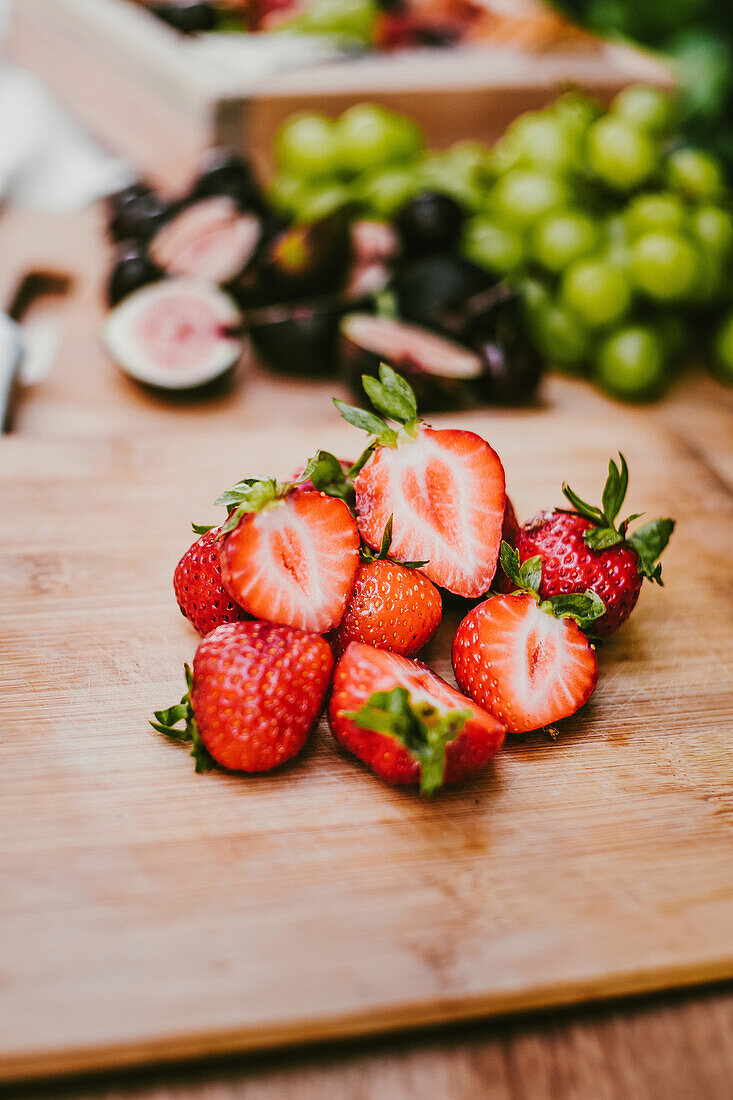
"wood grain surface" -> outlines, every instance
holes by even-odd
[[[186,752],[155,737],[145,723],[153,708],[174,701],[197,640],[175,607],[169,586],[172,568],[187,540],[187,520],[214,516],[208,504],[221,487],[252,471],[284,474],[319,445],[348,454],[356,434],[349,428],[299,429],[77,440],[8,438],[0,471],[3,515],[2,803],[5,811],[0,1070],[6,1077],[245,1048],[403,1027],[732,976],[731,926],[733,915],[730,593],[719,581],[730,568],[730,504],[717,477],[660,429],[637,432],[634,419],[610,410],[603,424],[550,413],[498,418],[486,413],[460,419],[489,438],[503,456],[520,516],[556,501],[563,476],[583,495],[596,494],[609,453],[622,448],[634,473],[629,508],[678,516],[679,526],[665,560],[666,588],[644,592],[636,616],[601,652],[602,680],[588,708],[566,723],[556,744],[539,734],[512,743],[479,779],[430,803],[386,787],[336,749],[323,722],[299,762],[268,777],[195,776]],[[452,608],[427,658],[449,678],[448,649],[461,609]]]

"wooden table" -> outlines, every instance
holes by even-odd
[[[358,1098],[430,1096],[455,1098],[491,1096],[537,1100],[553,1097],[728,1097],[733,1077],[733,992],[721,987],[692,993],[660,996],[600,1007],[553,1011],[540,1016],[443,1029],[427,1033],[241,1059],[192,1068],[149,1070],[114,1079],[35,1086],[33,1095],[100,1097],[229,1097]],[[0,292],[6,292],[14,274],[29,263],[71,269],[79,281],[67,314],[68,326],[62,352],[50,378],[25,400],[18,415],[17,432],[40,439],[168,434],[177,436],[200,425],[259,429],[273,419],[285,424],[335,422],[328,400],[331,384],[306,385],[275,379],[254,369],[238,388],[211,396],[204,405],[155,399],[119,376],[103,356],[95,336],[101,311],[99,285],[107,254],[99,238],[100,214],[96,211],[74,219],[58,220],[14,214],[0,222]],[[665,425],[682,447],[703,464],[719,489],[732,492],[733,458],[730,447],[731,395],[701,376],[684,380],[662,405],[636,412],[640,429],[649,418]],[[585,386],[553,378],[543,398],[566,413],[602,417],[609,404]]]

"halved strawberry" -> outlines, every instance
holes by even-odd
[[[234,600],[255,617],[319,633],[325,633],[337,625],[342,617],[354,584],[359,563],[359,534],[353,517],[345,502],[320,492],[293,491],[293,484],[280,484],[271,479],[260,480],[248,479],[221,496],[218,502],[233,509],[222,529],[224,536],[220,549],[222,581]]]
[[[469,430],[434,430],[418,420],[415,397],[408,383],[383,363],[379,380],[365,376],[362,384],[377,411],[399,426],[395,429],[381,417],[338,401],[334,403],[348,422],[374,435],[354,483],[359,530],[366,544],[378,549],[386,523],[393,516],[392,551],[397,558],[426,561],[421,571],[437,585],[464,597],[478,597],[488,589],[496,568],[506,501],[504,469],[497,455],[485,440]]]
[[[493,596],[471,610],[459,626],[452,647],[453,666],[459,686],[477,702],[505,724],[508,731],[518,733],[541,728],[571,715],[587,701],[595,688],[598,674],[596,653],[578,624],[588,626],[606,610],[603,602],[592,592],[562,596],[540,603],[537,594],[541,578],[541,565],[538,557],[530,559],[520,567],[518,553],[502,543],[502,568],[518,589],[513,594]]]
[[[444,783],[455,783],[474,773],[496,754],[503,742],[504,730],[500,722],[462,695],[420,662],[357,642],[351,642],[337,665],[329,711],[329,722],[336,738],[390,784],[420,784],[421,793],[431,794]]]

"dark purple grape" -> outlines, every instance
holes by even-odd
[[[110,234],[115,241],[134,240],[148,240],[167,219],[170,212],[168,204],[153,192],[146,190],[141,193],[128,195],[125,199],[119,202],[109,223]]]
[[[248,209],[255,205],[260,205],[262,200],[258,185],[250,165],[246,160],[233,151],[224,149],[214,149],[207,156],[202,166],[200,173],[191,190],[190,201],[195,201],[201,198],[221,195],[231,198],[241,209]]]
[[[186,34],[192,34],[214,30],[218,21],[216,6],[211,0],[157,0],[149,5],[149,10],[159,18],[181,33]]]
[[[464,217],[463,212],[458,203],[447,195],[430,191],[426,191],[419,194],[406,203],[399,212],[395,223],[406,253],[415,255],[452,250],[457,246]]]
[[[107,283],[106,295],[109,306],[114,306],[129,294],[143,286],[163,278],[163,272],[152,262],[144,246],[138,242],[127,242],[117,249]]]

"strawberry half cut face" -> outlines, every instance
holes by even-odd
[[[495,570],[500,543],[505,503],[505,475],[498,456],[484,440],[472,432],[456,430],[435,430],[420,424],[413,435],[402,434],[395,446],[380,446],[358,475],[355,485],[359,530],[369,546],[377,549],[388,517],[393,516],[392,554],[399,559],[427,561],[422,571],[438,586],[465,597],[477,597],[488,589]]]
[[[359,537],[354,519],[344,502],[320,493],[299,491],[274,501],[257,513],[246,513],[235,528],[222,542],[220,556],[224,585],[235,600],[255,617],[322,634],[335,627],[341,619],[354,584],[359,563]]]

